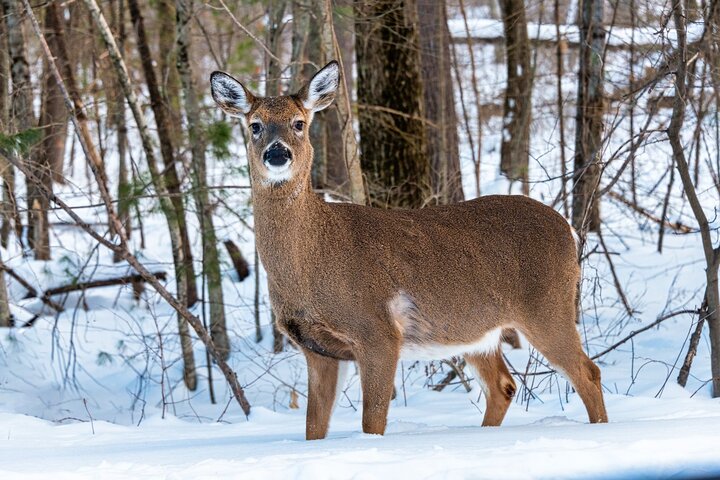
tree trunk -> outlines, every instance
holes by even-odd
[[[524,0],[500,0],[506,43],[507,84],[505,93],[501,150],[501,171],[512,181],[522,181],[524,195],[529,194],[528,175],[529,163],[532,81],[532,72],[530,66],[530,49],[527,28],[525,5]]]
[[[266,11],[268,16],[267,43],[269,49],[276,58],[280,58],[282,46],[281,40],[282,30],[284,27],[283,19],[287,5],[287,0],[270,0]],[[273,96],[282,95],[283,92],[281,75],[282,65],[270,55],[266,55],[266,96]],[[282,352],[284,348],[284,344],[283,333],[278,329],[275,315],[271,313],[271,318],[273,337],[273,352],[278,353]]]
[[[330,60],[322,44],[322,33],[324,17],[322,15],[324,0],[311,0],[307,5],[299,2],[292,2],[293,21],[292,26],[292,57],[293,63],[291,92],[295,93],[312,77],[315,72]],[[327,130],[327,119],[334,114],[335,104],[330,107],[314,115],[310,128],[310,139],[314,152],[313,165],[311,173],[312,184],[315,189],[328,189],[327,177],[329,132]],[[278,41],[274,41],[270,45],[275,45]]]
[[[108,106],[112,122],[116,131],[116,136],[118,159],[118,181],[117,185],[118,211],[118,216],[123,226],[126,235],[129,241],[132,235],[132,225],[130,212],[131,194],[130,171],[128,167],[127,150],[128,143],[127,138],[127,129],[125,109],[125,101],[121,87],[116,77],[110,74],[109,81],[112,86],[112,92],[107,92],[110,102]],[[125,10],[123,0],[114,0],[110,3],[112,27],[117,38],[117,45],[121,55],[125,55],[125,41],[126,37],[125,22]],[[113,261],[117,263],[123,260],[118,252],[114,252]]]
[[[285,25],[283,21],[287,5],[287,0],[272,0],[268,2],[267,13],[268,18],[267,37],[267,44],[268,48],[276,58],[280,58],[282,48],[281,35]],[[277,96],[283,94],[282,75],[282,66],[276,59],[269,55],[266,55],[266,96]]]
[[[52,75],[47,70],[44,80],[45,95],[43,100],[46,104],[41,111],[40,127],[44,129],[41,155],[47,157],[40,163],[50,168],[51,180],[57,183],[65,184],[65,180],[63,175],[64,157],[68,126],[68,115],[60,89]],[[53,0],[48,4],[45,19],[45,31],[46,39],[61,72],[71,69],[70,65],[65,65],[69,60],[59,46],[58,38],[64,37],[64,18],[61,14],[57,0]]]
[[[129,0],[128,4],[132,21],[136,31],[137,39],[137,46],[141,59],[150,98],[151,106],[156,121],[161,153],[164,165],[165,184],[171,196],[170,200],[173,206],[174,224],[178,234],[171,236],[179,243],[173,244],[173,253],[175,264],[178,287],[178,294],[187,306],[192,306],[198,301],[196,281],[186,222],[185,209],[181,191],[172,139],[172,129],[167,101],[161,95],[145,30],[144,21],[137,0]]]
[[[605,42],[605,32],[602,25],[604,6],[604,0],[582,0],[580,16],[580,44],[575,147],[574,159],[572,223],[583,239],[586,231],[598,231],[600,227],[600,211],[599,198],[595,198],[600,181],[601,147],[603,127],[604,102],[603,79],[603,54]]]
[[[387,0],[375,2],[356,0],[354,4],[355,15],[356,43],[361,162],[363,171],[367,177],[371,204],[383,207],[422,207],[431,195],[430,164],[426,154],[426,136],[423,107],[424,99],[418,43],[417,11],[414,0]]]
[[[202,133],[202,124],[195,85],[189,57],[191,44],[191,27],[190,22],[193,17],[194,0],[176,0],[177,69],[182,86],[187,124],[187,133],[192,155],[192,176],[197,215],[200,225],[203,254],[203,274],[207,279],[211,336],[219,353],[226,359],[230,353],[230,344],[227,333],[222,284],[222,277],[211,203],[209,199],[208,192],[205,151],[206,142]]]
[[[455,203],[464,200],[459,159],[457,124],[451,71],[450,35],[447,23],[446,0],[418,0],[418,12],[422,69],[422,79],[425,86],[424,97],[427,143],[427,156],[430,162],[431,172],[432,194],[439,204]]]
[[[42,132],[40,147],[31,158],[37,163],[34,167],[35,174],[48,189],[52,189],[52,182],[65,183],[62,174],[67,133],[68,114],[61,91],[50,70],[47,60],[44,60],[42,98],[39,122],[39,127]],[[32,189],[28,187],[28,201],[31,208],[29,213],[33,221],[29,222],[28,235],[29,243],[35,252],[36,259],[50,260],[49,229],[48,211],[49,203],[33,183]],[[60,51],[59,45],[63,34],[62,19],[58,12],[59,8],[54,0],[48,4],[45,16],[45,36],[61,71],[68,69],[62,63],[67,60]]]
[[[15,171],[13,166],[0,154],[0,177],[2,181],[2,201],[0,207],[0,244],[3,248],[7,248],[10,232],[14,223],[20,229],[22,228],[15,200]],[[7,38],[6,21],[0,21],[0,131],[7,132],[13,131],[9,119],[10,97],[10,65]],[[4,10],[0,2],[0,15],[4,16]]]
[[[169,191],[165,183],[167,176],[161,173],[154,151],[153,141],[150,135],[148,126],[140,106],[139,101],[131,85],[131,81],[126,66],[108,26],[97,5],[94,0],[84,0],[85,4],[91,12],[105,43],[126,99],[131,110],[139,131],[140,137],[153,184],[159,197],[160,206],[167,220],[170,239],[172,247],[179,296],[185,292],[185,283],[183,276],[182,251],[183,238],[180,234],[181,230],[175,207],[169,197]],[[184,380],[188,389],[193,390],[197,387],[197,380],[192,345],[192,341],[185,316],[178,316],[179,331],[184,363]],[[184,308],[187,304],[187,299],[181,297],[179,302]],[[147,51],[147,43],[143,46]]]
[[[11,62],[10,66],[12,83],[11,109],[10,118],[15,119],[14,132],[24,132],[36,127],[36,123],[32,107],[32,90],[28,63],[25,48],[26,43],[21,8],[16,0],[2,0],[6,26],[9,57]],[[27,184],[27,208],[30,215],[33,210],[33,199],[37,199],[37,193],[31,182]],[[32,172],[37,174],[37,163],[31,160],[31,155],[25,155],[25,161]],[[19,239],[22,243],[22,225],[16,222],[16,228]],[[33,221],[32,216],[28,220]]]
[[[5,279],[4,270],[0,267],[0,327],[9,327],[13,326],[12,317],[9,307],[9,302],[6,283]],[[3,265],[2,257],[2,253],[0,250],[0,265]]]

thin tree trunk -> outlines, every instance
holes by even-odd
[[[173,243],[173,253],[175,264],[179,296],[190,307],[198,301],[196,281],[186,222],[185,209],[177,169],[174,147],[173,148],[171,119],[167,103],[160,93],[159,87],[144,25],[144,21],[137,0],[128,0],[129,9],[137,38],[137,47],[142,61],[142,65],[150,98],[151,107],[156,121],[161,153],[164,165],[164,184],[171,195],[170,200],[173,208],[172,213],[174,219],[169,225],[178,231],[172,237],[177,243]]]
[[[45,117],[41,115],[40,127],[44,129],[42,148],[42,155],[47,157],[42,163],[50,168],[51,178],[53,182],[64,184],[65,180],[63,174],[64,158],[68,126],[68,114],[64,104],[63,97],[55,80],[51,74],[47,72],[44,79],[44,87],[46,94],[44,101],[47,105],[41,110]],[[69,60],[60,46],[64,46],[64,18],[61,14],[61,10],[57,0],[49,1],[46,12],[45,23],[46,38],[61,72],[71,69],[70,65],[65,65]]]
[[[706,265],[706,283],[705,300],[707,304],[707,321],[709,329],[710,343],[710,354],[712,378],[712,397],[720,397],[720,310],[720,293],[718,289],[718,267],[720,263],[720,247],[713,247],[711,227],[699,199],[690,174],[681,139],[681,132],[683,128],[688,93],[687,88],[687,53],[685,11],[680,0],[673,0],[672,4],[675,27],[677,34],[678,55],[675,78],[675,101],[669,127],[667,132],[673,153],[673,159],[681,179],[684,191],[697,222],[700,231]],[[711,8],[718,9],[718,5],[714,2]],[[715,18],[715,12],[710,12],[710,18]]]
[[[604,105],[603,76],[603,56],[605,41],[605,34],[602,24],[604,9],[604,0],[582,0],[580,27],[580,69],[578,77],[578,93],[576,121],[575,155],[574,159],[572,223],[583,239],[587,231],[598,231],[600,227],[600,199],[596,197],[600,179],[600,174]]]
[[[455,203],[464,200],[460,168],[457,126],[453,89],[450,47],[450,34],[447,24],[446,1],[418,0],[419,38],[421,51],[422,75],[424,86],[424,104],[426,121],[427,153],[431,167],[432,191],[437,202],[441,204]]]
[[[293,93],[297,91],[309,80],[319,67],[324,66],[329,60],[322,44],[322,10],[325,0],[313,0],[306,5],[300,2],[293,2],[291,6],[293,15],[292,28],[292,83],[290,89]],[[334,105],[327,109],[314,115],[310,128],[310,139],[314,152],[313,164],[311,174],[312,186],[317,189],[327,189],[328,144],[327,119],[332,113]],[[268,44],[275,49],[278,43],[277,38],[280,32],[276,29],[269,29],[270,38]],[[271,15],[282,13],[278,7],[278,11]]]
[[[559,0],[554,0],[554,19],[556,30],[557,43],[556,50],[557,91],[556,96],[558,114],[559,138],[561,177],[561,192],[563,211],[566,218],[569,218],[569,212],[567,196],[567,165],[566,156],[564,108],[562,85],[562,80],[564,67],[563,60],[563,54],[568,45],[561,39],[560,32],[560,11]]]
[[[65,107],[63,96],[46,60],[44,60],[42,96],[39,125],[42,135],[40,146],[31,157],[34,164],[33,169],[45,186],[52,190],[52,181],[64,183],[62,173],[67,133],[68,112]],[[31,219],[28,224],[28,236],[29,244],[35,252],[35,259],[50,260],[48,201],[34,186],[28,189],[29,214]],[[46,39],[57,62],[62,64],[68,59],[63,56],[59,46],[62,42],[63,30],[57,2],[52,1],[48,4],[45,16],[45,25]],[[67,70],[66,65],[59,65],[60,70]]]
[[[321,23],[327,27],[323,29],[323,44],[327,52],[334,52],[334,58],[339,62],[342,74],[338,98],[335,103],[337,110],[337,118],[330,120],[329,129],[334,132],[334,127],[332,122],[336,121],[340,124],[341,138],[340,147],[342,154],[342,160],[349,184],[350,198],[354,203],[363,205],[367,203],[366,193],[358,149],[358,144],[353,123],[353,115],[351,107],[352,73],[352,60],[345,55],[349,47],[343,48],[338,40],[334,27],[332,1],[325,0],[323,11],[325,20]],[[333,137],[331,142],[336,148],[338,144]],[[342,38],[342,42],[349,42],[350,38]],[[345,0],[349,5],[352,0]],[[338,162],[330,161],[334,165]]]
[[[3,269],[0,269],[0,327],[12,327],[12,316],[9,307],[9,302],[6,283]],[[0,250],[0,265],[4,264],[3,263],[2,258],[2,253]]]
[[[125,96],[138,128],[144,152],[154,186],[159,198],[161,208],[167,220],[170,238],[175,262],[176,274],[179,295],[186,292],[186,285],[183,279],[182,247],[183,239],[180,233],[180,227],[175,208],[169,197],[169,192],[165,182],[167,178],[161,172],[154,151],[154,147],[150,132],[136,95],[132,87],[127,69],[110,30],[103,16],[94,0],[83,0],[90,11],[106,46]],[[188,389],[193,390],[197,387],[197,380],[192,345],[192,340],[189,333],[186,317],[178,315],[178,321],[184,364],[184,380]],[[178,300],[183,306],[187,306],[187,297],[182,297]]]
[[[114,94],[111,101],[111,114],[116,133],[118,160],[118,188],[117,192],[118,204],[118,215],[128,239],[132,237],[132,224],[130,212],[131,196],[130,170],[128,166],[127,149],[128,144],[125,108],[125,98],[116,76],[111,75],[110,80]],[[125,56],[125,41],[126,37],[124,0],[115,0],[110,3],[111,13],[111,20],[114,32],[117,37],[117,44],[121,56]],[[112,259],[115,263],[122,261],[121,257],[116,251]]]
[[[15,199],[15,170],[5,157],[0,154],[0,179],[2,179],[2,203],[0,207],[0,244],[3,248],[7,248],[10,234],[13,224],[19,216]],[[10,66],[6,25],[5,21],[0,21],[0,131],[7,132],[12,131],[9,119],[10,95]],[[4,16],[4,11],[0,2],[0,16]]]
[[[472,44],[468,42],[468,52],[470,61],[471,73],[471,82],[475,104],[478,131],[477,132],[477,154],[473,153],[474,166],[475,170],[475,178],[476,196],[479,197],[481,193],[481,175],[482,153],[482,113],[481,102],[477,78],[477,74],[474,50]],[[469,38],[471,34],[464,2],[464,0],[459,0],[460,11],[463,18],[463,22],[466,35]],[[472,150],[473,142],[469,124],[467,110],[461,93],[461,99],[465,123],[468,131],[468,139]],[[461,77],[454,47],[453,48],[453,62],[456,72],[456,77],[459,87],[461,83]],[[494,1],[491,5],[494,6]]]
[[[356,53],[357,57],[360,142],[362,170],[367,177],[371,205],[383,207],[422,207],[431,196],[430,166],[426,153],[426,136],[423,106],[424,101],[418,35],[417,11],[414,0],[389,0],[374,2],[355,0]]]
[[[192,176],[197,215],[200,225],[203,254],[203,273],[207,280],[211,336],[220,354],[226,359],[230,353],[230,344],[227,333],[220,264],[212,207],[209,199],[208,192],[205,150],[206,142],[203,134],[197,95],[190,62],[191,33],[190,22],[193,16],[194,0],[176,0],[177,46],[177,68],[182,86],[187,124],[188,139],[192,155]]]
[[[266,96],[273,96],[282,95],[283,89],[281,76],[282,66],[276,59],[280,58],[282,46],[281,37],[284,26],[283,19],[287,5],[287,0],[270,0],[266,11],[269,23],[267,31],[267,43],[270,54],[266,55]],[[274,353],[278,353],[282,352],[284,345],[283,334],[277,326],[276,317],[271,313],[271,318],[273,337],[273,349]],[[314,165],[313,170],[317,170]]]
[[[282,80],[281,76],[282,70],[282,65],[275,59],[280,58],[282,47],[281,36],[285,25],[283,21],[287,4],[287,0],[272,0],[268,2],[267,13],[268,18],[267,39],[268,48],[272,55],[266,55],[266,96],[275,96],[282,95],[283,91]]]
[[[522,190],[525,195],[529,194],[528,176],[529,162],[532,80],[532,72],[530,66],[530,50],[524,0],[500,0],[506,43],[507,85],[505,93],[501,150],[501,171],[512,181],[518,180],[522,182]]]
[[[15,119],[13,131],[18,132],[27,131],[36,126],[32,105],[32,93],[29,69],[25,48],[26,42],[23,21],[17,0],[2,0],[5,19],[10,66],[12,89],[10,118]],[[16,218],[16,231],[19,241],[23,244],[21,219]],[[32,201],[34,189],[32,185],[28,185],[28,211],[32,211]],[[31,171],[35,172],[34,162],[28,162]],[[22,161],[28,161],[27,157]],[[10,190],[12,196],[14,191]]]

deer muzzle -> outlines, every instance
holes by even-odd
[[[292,154],[290,150],[280,142],[276,141],[270,147],[266,149],[263,155],[263,160],[266,165],[271,168],[281,168],[289,165],[292,159]]]

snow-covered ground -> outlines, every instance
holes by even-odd
[[[264,340],[255,343],[253,276],[239,283],[224,256],[224,293],[232,344],[231,363],[254,409],[247,420],[231,397],[217,368],[212,369],[215,404],[211,404],[205,352],[199,341],[194,345],[200,387],[192,393],[183,386],[175,315],[151,290],[136,303],[129,288],[109,287],[61,298],[68,309],[56,315],[36,299],[25,299],[24,287],[8,278],[16,318],[23,321],[40,312],[32,327],[0,330],[0,478],[247,478],[370,479],[399,478],[720,478],[720,400],[710,398],[709,345],[705,332],[686,389],[678,387],[675,380],[698,315],[685,314],[672,317],[599,358],[610,424],[588,425],[584,406],[563,378],[547,370],[524,340],[521,350],[504,350],[520,388],[502,428],[479,428],[485,406],[479,387],[468,393],[457,383],[438,393],[429,388],[447,373],[447,365],[402,361],[396,376],[397,396],[391,404],[387,434],[383,437],[361,434],[361,392],[357,374],[350,374],[333,417],[328,440],[304,442],[306,379],[304,360],[293,348],[273,356],[266,290],[259,294]],[[667,313],[698,308],[703,288],[704,268],[698,236],[667,233],[662,254],[657,253],[657,227],[608,199],[603,200],[604,237],[633,313],[630,318],[620,302],[604,255],[590,254],[584,270],[582,339],[592,356]],[[22,257],[14,244],[1,257],[38,289],[65,284],[75,279],[125,274],[127,266],[112,264],[111,256],[73,226],[53,227],[53,262],[35,262]],[[551,77],[539,75],[535,89],[531,196],[549,202],[557,190],[558,144]],[[245,161],[240,139],[231,146],[237,157],[214,164],[212,183],[226,188],[213,193],[228,203],[215,212],[221,237],[237,240],[246,258],[253,263],[253,236],[237,216],[252,224],[246,189],[232,188],[248,185],[240,170]],[[650,142],[638,152],[641,204],[655,210],[666,188],[652,189],[669,164],[666,144]],[[164,224],[149,202],[141,203],[147,248],[138,254],[151,269],[172,272]],[[498,174],[499,119],[484,119],[482,193],[506,193],[510,187]],[[492,47],[477,47],[482,103],[494,103],[504,81],[502,68],[483,68],[495,60]],[[85,194],[82,160],[78,157],[72,182],[59,192],[76,206],[92,202],[94,197]],[[473,165],[461,130],[465,196],[474,196]],[[668,218],[693,224],[676,184]],[[608,155],[624,143],[623,123],[608,145]],[[607,62],[608,76],[621,77],[622,59]],[[89,221],[103,222],[91,208],[79,212]],[[565,93],[574,91],[572,70],[564,81]],[[714,201],[714,189],[702,188],[702,201]],[[575,109],[569,102],[565,111],[569,126]],[[67,216],[55,211],[51,222],[65,221]],[[460,61],[467,67],[467,57],[459,50]],[[657,124],[667,119],[667,112],[660,113]]]

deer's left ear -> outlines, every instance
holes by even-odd
[[[302,102],[305,109],[313,113],[324,109],[331,105],[334,99],[339,86],[340,68],[338,62],[332,61],[313,76],[309,83],[304,86],[298,93],[297,96]]]

